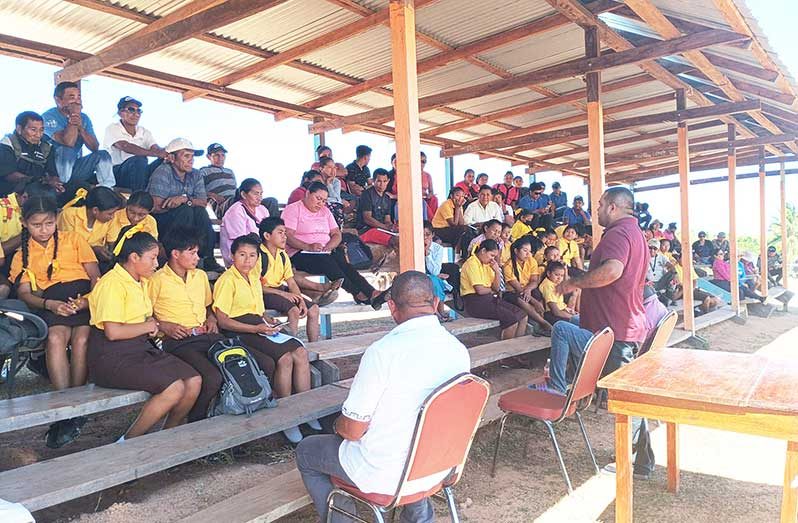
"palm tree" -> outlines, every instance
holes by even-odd
[[[798,210],[795,204],[787,203],[786,208],[786,218],[787,252],[782,255],[785,263],[790,263],[798,253]],[[773,220],[770,226],[771,239],[769,243],[776,246],[780,251],[782,238],[781,233],[781,222],[779,218]]]

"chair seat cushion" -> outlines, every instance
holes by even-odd
[[[395,497],[394,495],[371,493],[364,493],[355,486],[336,477],[332,476],[331,481],[335,487],[340,489],[356,497],[374,505],[381,507],[386,507],[392,504]],[[443,484],[441,483],[429,490],[416,493],[404,496],[398,501],[397,506],[406,505],[430,497],[442,489]]]
[[[507,413],[519,414],[525,416],[543,420],[554,420],[560,417],[565,404],[566,397],[526,388],[522,388],[504,394],[499,398],[498,405],[501,410]],[[572,402],[567,415],[571,415],[575,411],[576,404]]]

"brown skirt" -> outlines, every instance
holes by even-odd
[[[238,333],[230,331],[225,331],[225,335],[233,337],[238,337],[247,348],[260,352],[268,356],[273,359],[275,363],[284,355],[292,352],[303,345],[299,340],[289,340],[282,344],[274,342],[269,338],[255,334],[243,333]],[[251,325],[258,325],[263,322],[262,317],[254,314],[247,314],[233,319],[239,322]]]
[[[490,294],[480,295],[474,293],[462,297],[466,313],[472,317],[485,319],[498,320],[502,329],[507,328],[523,320],[526,315],[524,311],[517,306],[507,302]]]
[[[132,339],[115,341],[108,340],[102,330],[92,327],[89,340],[87,359],[90,380],[97,385],[105,387],[133,390],[142,390],[154,395],[161,393],[177,380],[188,379],[199,375],[192,367],[179,359],[154,347],[144,335]]]
[[[74,281],[58,283],[51,286],[44,290],[41,297],[48,300],[55,300],[68,302],[69,298],[77,298],[79,294],[84,297],[90,293],[91,287],[89,280],[78,280]],[[88,308],[71,316],[60,316],[48,310],[42,309],[35,312],[46,322],[48,326],[67,326],[72,327],[89,325],[90,313]]]

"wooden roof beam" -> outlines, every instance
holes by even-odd
[[[224,26],[280,4],[287,0],[231,0],[212,2],[214,6],[208,7],[208,0],[196,0],[153,23],[157,24],[155,29],[143,28],[134,34],[109,46],[93,56],[66,66],[56,74],[57,81],[73,81],[99,72],[104,69],[125,63],[145,55],[150,54],[215,28]]]
[[[772,71],[722,56],[704,50],[704,54],[711,63],[717,67],[769,82],[774,82],[779,76],[777,72]]]
[[[720,104],[707,107],[697,107],[680,111],[672,111],[632,117],[609,122],[604,125],[605,134],[634,127],[707,118],[749,111],[761,107],[761,103],[757,100],[748,101]],[[463,147],[444,149],[440,152],[442,157],[475,152],[482,148],[491,149],[513,147],[517,145],[527,144],[532,148],[542,147],[587,137],[587,125],[568,128],[512,138],[490,141],[481,139],[479,144],[470,144]]]
[[[685,51],[683,55],[689,60],[733,101],[738,102],[745,100],[745,97],[729,78],[714,66],[699,49]],[[676,38],[682,34],[680,30],[674,26],[650,0],[626,0],[626,4],[645,21],[648,26],[665,38]],[[750,114],[756,122],[773,134],[780,134],[784,132],[759,111],[755,111]],[[798,153],[798,147],[794,144],[787,144],[793,151]],[[771,152],[776,150],[772,147]]]
[[[692,49],[704,47],[737,40],[743,38],[738,34],[720,30],[711,30],[700,33],[627,50],[594,58],[581,58],[519,75],[510,79],[502,79],[425,97],[419,99],[420,110],[425,111],[449,104],[525,87],[531,85],[546,83],[581,75],[590,72],[643,62]],[[344,126],[369,122],[391,117],[392,107],[388,106],[357,114],[312,124],[309,129],[310,133],[315,133],[339,128]]]

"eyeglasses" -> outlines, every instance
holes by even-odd
[[[130,106],[125,108],[122,110],[132,114],[142,114],[143,110],[139,108]]]
[[[533,194],[537,196],[543,195],[542,194],[542,192],[534,192]]]

